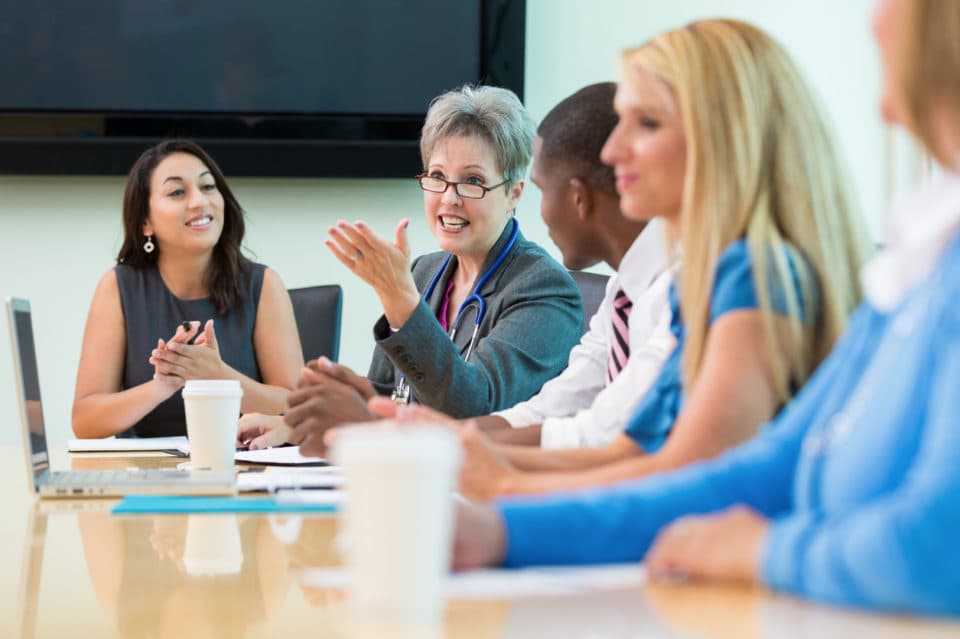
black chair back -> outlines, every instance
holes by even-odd
[[[289,290],[305,361],[309,361],[323,355],[336,363],[339,353],[340,331],[342,308],[342,288],[338,285],[320,285]]]
[[[589,328],[589,321],[596,312],[603,299],[607,283],[609,276],[605,275],[582,271],[570,271],[570,274],[578,285],[581,292],[583,308],[582,334],[585,334]]]

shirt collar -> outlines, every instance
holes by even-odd
[[[884,249],[864,266],[861,272],[861,280],[865,295],[872,305],[880,311],[892,311],[910,290],[929,274],[947,245],[960,229],[960,173],[945,172],[897,198],[890,210],[887,218]]]
[[[624,289],[631,300],[635,300],[636,295],[646,290],[659,275],[668,269],[669,261],[664,224],[659,218],[650,221],[634,241],[622,258],[617,274],[620,287]]]

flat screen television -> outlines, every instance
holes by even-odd
[[[167,137],[187,137],[205,146],[230,176],[410,177],[420,170],[418,138],[429,101],[438,94],[470,82],[509,87],[523,99],[525,0],[274,0],[30,0],[0,0],[0,174],[125,174],[142,149]]]

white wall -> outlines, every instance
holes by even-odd
[[[526,103],[536,119],[544,116],[553,104],[581,86],[604,79],[615,80],[619,51],[638,45],[662,31],[704,17],[725,17],[747,19],[772,34],[790,51],[827,106],[835,130],[853,170],[864,210],[874,215],[883,205],[883,133],[876,106],[879,83],[879,62],[870,36],[869,21],[873,0],[811,0],[803,3],[789,0],[676,0],[667,3],[649,0],[528,0]]]
[[[878,65],[868,31],[869,0],[810,0],[804,3],[781,0],[675,0],[669,3],[635,0],[528,0],[526,102],[535,119],[541,119],[553,104],[586,83],[614,79],[618,51],[639,44],[658,32],[722,10],[725,16],[747,18],[776,35],[796,57],[826,103],[851,166],[861,202],[875,223],[884,199],[882,130],[875,108],[878,83]],[[86,309],[98,278],[111,265],[120,241],[119,207],[123,181],[119,178],[0,177],[0,296],[23,295],[32,300],[47,424],[53,442],[63,442],[69,435],[70,407]],[[345,287],[341,361],[364,372],[373,346],[369,328],[379,311],[376,298],[329,255],[322,243],[326,227],[337,219],[365,219],[385,235],[401,217],[410,216],[413,252],[427,252],[434,245],[424,228],[420,193],[412,180],[237,179],[230,181],[249,216],[247,244],[258,259],[276,269],[289,287],[340,281]],[[19,430],[8,340],[1,338],[0,351],[0,443],[17,441]],[[556,253],[538,216],[539,195],[530,187],[518,211],[524,233]]]

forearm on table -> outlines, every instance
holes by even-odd
[[[641,459],[642,450],[631,441],[622,438],[605,447],[591,449],[585,448],[566,450],[525,449],[521,447],[499,447],[498,451],[517,469],[499,484],[498,492],[505,495],[540,494],[584,488],[612,483],[630,477],[629,464]]]
[[[521,446],[501,445],[496,449],[517,469],[528,472],[524,485],[529,481],[532,486],[549,485],[555,482],[567,482],[571,479],[560,479],[569,474],[579,474],[604,467],[624,459],[626,455],[638,454],[642,452],[637,446],[635,452],[627,449],[617,442],[604,447],[594,448],[580,448],[560,450],[551,450]],[[537,475],[545,475],[539,479]]]
[[[542,496],[500,500],[496,506],[503,518],[507,536],[505,564],[510,566],[582,563],[599,563],[634,562],[642,559],[649,545],[662,527],[680,516],[714,511],[737,502],[736,498],[723,490],[724,482],[712,482],[716,469],[691,467],[678,472],[661,475],[646,481],[623,483],[615,487]],[[551,530],[551,535],[544,535],[543,530]]]
[[[111,393],[93,393],[75,400],[72,412],[73,433],[82,438],[99,438],[113,436],[126,430],[141,420],[170,395],[159,380],[150,380],[141,384],[125,390]]]
[[[240,382],[243,392],[241,403],[241,413],[261,413],[267,415],[277,415],[284,412],[288,406],[287,400],[291,389],[280,386],[261,383],[233,370],[234,377]]]
[[[507,420],[500,416],[495,414],[489,414],[470,418],[479,430],[490,436],[496,433],[500,433],[512,430],[511,425]]]
[[[496,443],[506,445],[517,446],[526,448],[533,447],[539,447],[541,432],[541,424],[536,424],[520,427],[510,427],[509,423],[499,417],[489,416],[491,418],[500,420],[503,424],[489,427],[485,427],[483,423],[478,423],[479,427],[490,440]]]

